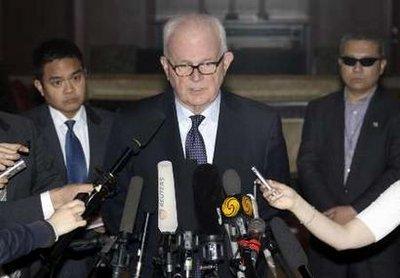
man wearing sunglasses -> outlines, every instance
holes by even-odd
[[[221,90],[221,86],[233,58],[233,53],[227,49],[225,30],[219,20],[209,15],[191,14],[173,18],[167,22],[163,30],[164,42],[164,55],[160,59],[166,77],[173,90],[142,101],[127,115],[115,121],[116,125],[112,133],[120,136],[112,138],[112,146],[120,148],[127,145],[141,124],[136,120],[161,110],[167,118],[153,139],[128,167],[125,179],[121,179],[120,188],[124,189],[129,181],[130,177],[135,174],[143,177],[145,182],[139,212],[139,218],[148,207],[157,207],[157,162],[164,160],[171,160],[174,168],[176,199],[179,230],[198,231],[195,217],[196,213],[194,209],[196,205],[205,206],[210,204],[195,204],[192,190],[193,170],[197,165],[211,163],[216,165],[221,175],[226,170],[231,168],[237,171],[242,181],[241,185],[242,193],[252,193],[254,177],[250,169],[253,164],[267,177],[275,177],[280,180],[287,180],[289,174],[286,148],[281,129],[281,122],[277,113],[266,105],[249,100]],[[160,277],[153,273],[152,258],[156,253],[158,239],[157,217],[151,223],[143,273],[143,277]],[[107,209],[110,228],[116,230],[119,226],[123,202],[116,199],[111,201]],[[260,215],[266,219],[277,213],[275,209],[268,207],[260,200]],[[205,190],[212,185],[202,183]],[[230,277],[229,273],[219,277]],[[119,149],[111,153],[120,153]],[[125,190],[120,190],[123,197]],[[138,220],[136,226],[141,227]]]
[[[343,84],[343,89],[310,102],[307,108],[298,160],[299,183],[304,197],[319,210],[338,223],[346,223],[378,197],[388,186],[400,178],[400,124],[399,120],[400,106],[398,100],[390,96],[379,86],[378,82],[385,69],[386,62],[383,43],[377,39],[361,35],[349,35],[342,38],[339,49],[338,67]],[[398,259],[399,247],[395,242],[398,235],[394,234],[383,242],[358,250],[338,252],[312,237],[310,241],[310,264],[315,277],[398,277],[400,272]]]

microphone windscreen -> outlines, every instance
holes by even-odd
[[[241,193],[241,180],[237,172],[233,169],[229,169],[224,172],[223,177],[223,187],[227,196],[231,196],[236,195]]]
[[[157,164],[158,174],[158,226],[159,230],[163,233],[175,233],[178,226],[177,213],[176,205],[175,184],[172,163],[169,161],[162,161]]]
[[[266,229],[266,225],[264,220],[260,218],[254,218],[249,221],[248,228],[248,232],[249,234],[260,235],[264,234]]]
[[[198,166],[197,166],[193,174],[193,189],[195,208],[195,216],[196,214],[200,234],[213,235],[221,233],[218,221],[217,207],[223,200],[224,195],[218,170],[215,165],[207,164],[203,164]]]
[[[306,255],[302,247],[297,239],[283,220],[275,216],[270,222],[271,231],[276,241],[280,251],[284,259],[292,270],[298,270],[299,267],[304,266],[308,266],[308,260]]]
[[[120,227],[120,232],[132,233],[133,228],[136,220],[137,212],[140,200],[142,190],[143,186],[143,177],[135,176],[131,178],[126,198],[123,212]]]

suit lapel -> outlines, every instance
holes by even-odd
[[[382,98],[381,94],[377,90],[373,96],[365,114],[364,119],[357,142],[352,161],[350,174],[348,178],[348,182],[351,183],[352,177],[356,175],[360,165],[362,164],[364,159],[370,154],[371,146],[374,146],[374,142],[376,142],[374,134],[379,134],[380,130],[379,126],[384,124],[381,116],[384,109]]]
[[[53,156],[56,167],[59,169],[59,173],[66,182],[67,179],[66,168],[62,150],[54,124],[54,123],[51,117],[49,109],[47,105],[43,105],[40,111],[40,117],[39,117],[41,121],[40,125],[42,130],[42,134],[45,136],[50,152],[54,154]]]
[[[104,125],[102,120],[98,114],[94,110],[94,109],[89,106],[85,105],[87,117],[88,132],[89,140],[90,160],[89,164],[89,168],[88,179],[91,180],[95,177],[95,168],[103,166],[103,157],[105,149],[105,145],[104,140],[106,140],[108,135],[107,127]]]
[[[240,159],[240,157],[236,155],[237,151],[241,146],[243,147],[246,142],[241,142],[237,134],[241,134],[240,127],[241,119],[236,115],[240,114],[235,111],[236,108],[233,105],[231,96],[227,93],[221,92],[221,102],[215,146],[213,163],[219,167],[219,171],[222,171],[235,165],[240,165],[240,162],[235,164],[234,160]],[[226,165],[227,161],[231,165]]]
[[[327,127],[329,136],[328,136],[330,144],[332,144],[332,151],[331,155],[332,161],[332,171],[334,179],[334,184],[343,184],[344,176],[344,120],[345,116],[344,115],[345,111],[344,106],[344,99],[343,92],[339,92],[336,96],[331,112],[329,115],[330,118],[328,122],[331,123]],[[326,146],[329,148],[331,146]]]

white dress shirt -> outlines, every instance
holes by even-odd
[[[73,131],[79,140],[82,146],[85,157],[86,165],[89,170],[90,155],[89,138],[87,121],[87,117],[85,107],[82,105],[81,107],[73,118],[68,118],[63,114],[59,111],[49,106],[50,110],[50,114],[54,124],[58,137],[61,148],[63,155],[65,164],[66,164],[65,143],[66,134],[68,130],[68,128],[65,123],[68,120],[75,120],[75,123],[73,127]]]
[[[82,105],[80,109],[72,119],[67,118],[66,116],[59,111],[49,106],[50,114],[54,124],[62,151],[65,164],[66,164],[65,145],[65,139],[68,128],[65,123],[68,120],[74,120],[76,121],[73,128],[75,134],[78,138],[82,146],[84,152],[87,170],[89,170],[90,155],[89,138],[87,122],[87,117],[85,107]],[[40,196],[44,218],[47,219],[51,217],[55,210],[52,204],[50,196],[49,191],[48,191],[41,194]]]
[[[373,234],[377,242],[378,241],[387,235],[392,231],[398,226],[400,225],[400,181],[396,181],[386,190],[370,205],[356,216],[361,220],[370,230]]]
[[[199,126],[199,131],[203,138],[205,145],[207,157],[207,163],[213,164],[215,146],[217,133],[221,99],[221,94],[219,93],[215,100],[200,114],[205,117]],[[179,128],[180,135],[184,154],[186,158],[185,144],[187,135],[192,126],[192,122],[190,116],[196,115],[180,103],[181,102],[175,97],[175,103]]]

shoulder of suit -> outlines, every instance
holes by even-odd
[[[118,111],[118,117],[126,118],[130,118],[134,116],[136,116],[147,115],[153,111],[162,111],[164,107],[163,106],[165,101],[167,97],[167,93],[161,93],[154,96],[149,97],[141,99],[137,101],[132,102],[130,106],[124,108]]]
[[[3,129],[8,127],[9,126],[11,126],[7,128],[13,127],[17,127],[26,128],[26,125],[33,125],[32,120],[29,119],[23,116],[6,112],[0,111],[0,124]]]
[[[311,100],[309,101],[309,105],[321,105],[339,100],[342,98],[343,98],[343,91],[335,91],[322,96]]]
[[[247,113],[247,112],[251,113],[270,114],[276,114],[278,113],[275,108],[271,106],[261,102],[234,94],[234,93],[227,92],[223,92],[223,96],[222,101],[226,101],[228,105],[229,105],[234,109],[236,109],[242,113]]]
[[[113,119],[115,115],[115,112],[101,108],[85,104],[86,112],[88,114],[92,113],[96,116],[101,118],[102,119]]]

